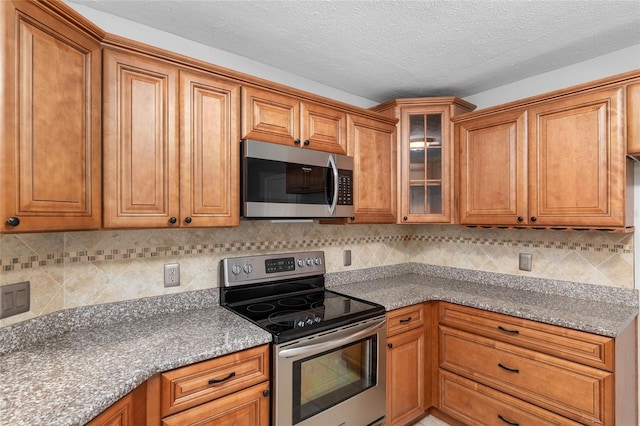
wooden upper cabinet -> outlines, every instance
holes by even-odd
[[[180,215],[184,224],[189,217],[193,226],[238,226],[240,217],[239,208],[239,170],[240,162],[239,127],[240,105],[239,100],[240,88],[238,84],[215,78],[202,74],[180,70]]]
[[[341,111],[306,101],[301,101],[295,97],[252,87],[242,87],[242,94],[242,139],[251,139],[342,154],[346,154],[347,150],[346,133],[346,113]]]
[[[623,88],[613,88],[534,106],[529,109],[529,206],[528,219],[530,224],[548,225],[622,227],[633,217],[626,212],[626,161],[625,154]]]
[[[2,1],[0,15],[3,41],[0,128],[3,136],[0,145],[1,224],[0,231],[9,232],[95,229],[101,227],[101,56],[98,30],[78,15],[59,5],[12,1]]]
[[[397,186],[397,158],[395,126],[386,122],[349,114],[348,122],[349,155],[354,156],[354,204],[355,218],[352,223],[396,223],[397,200],[396,196]]]
[[[523,110],[465,121],[456,126],[456,144],[459,149],[459,172],[460,224],[493,224],[514,225],[523,223],[526,216],[527,200],[526,159],[526,113]]]
[[[541,99],[520,110],[509,109],[475,117],[466,117],[456,123],[456,136],[459,149],[460,199],[460,223],[470,225],[515,225],[549,227],[562,227],[619,228],[632,226],[632,195],[626,191],[630,176],[625,155],[623,88],[619,86],[588,92],[556,97],[552,100]]]
[[[104,168],[104,224],[105,228],[130,227],[160,227],[168,225],[179,217],[178,132],[177,87],[178,69],[170,64],[115,50],[104,49],[104,135],[103,142]]]
[[[432,97],[430,98],[407,98],[390,101],[373,108],[373,110],[398,119],[398,152],[400,168],[399,175],[399,206],[398,223],[451,223],[457,220],[455,213],[453,127],[450,117],[462,113],[472,111],[475,106],[458,98],[452,97]]]
[[[636,82],[627,86],[627,152],[640,161],[640,82]]]
[[[105,49],[104,60],[105,95],[104,106],[104,226],[109,228],[128,227],[170,227],[239,226],[239,85],[205,74],[182,70],[173,64],[111,49]]]

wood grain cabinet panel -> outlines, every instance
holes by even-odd
[[[631,155],[639,161],[640,161],[640,81],[627,85],[627,115],[627,153]]]
[[[474,110],[475,106],[455,97],[430,97],[426,98],[405,98],[388,101],[371,109],[399,120],[397,125],[399,173],[399,188],[398,192],[399,206],[398,223],[451,223],[457,221],[457,211],[455,187],[453,126],[451,116]]]
[[[243,112],[242,129],[242,139],[254,139],[262,141],[341,154],[346,154],[347,150],[346,125],[346,113],[342,111],[307,101],[303,101],[292,96],[252,87],[242,87],[242,108]]]
[[[347,118],[348,124],[349,155],[354,156],[354,204],[355,218],[352,223],[395,223],[397,208],[397,168],[396,157],[397,153],[396,144],[395,126],[379,121],[349,114]]]
[[[239,226],[239,207],[239,167],[240,163],[239,130],[239,101],[240,85],[198,73],[180,71],[180,215],[184,226],[186,218],[190,218],[192,226]]]
[[[86,425],[88,426],[136,426],[146,424],[146,392],[147,388],[145,382],[132,391],[95,418]]]
[[[189,426],[193,425],[204,426],[234,425],[243,426],[269,426],[270,417],[269,382],[265,382],[232,394],[162,419],[162,426]]]
[[[514,225],[526,223],[527,211],[526,141],[526,111],[516,111],[507,113],[465,121],[456,126],[457,144],[459,148],[460,204],[460,223],[464,225],[469,224],[495,224]]]
[[[423,416],[425,412],[425,398],[424,394],[426,377],[424,364],[425,358],[425,338],[424,329],[420,327],[396,335],[387,339],[387,422],[391,425],[399,425],[410,424],[414,420]]]
[[[623,88],[614,88],[529,107],[529,166],[529,223],[541,225],[624,227],[628,222],[625,193],[626,185],[626,166],[624,138]]]
[[[161,416],[167,416],[197,405],[231,394],[240,390],[269,380],[269,357],[268,344],[259,347],[223,356],[166,372],[161,374],[162,395],[161,400]]]
[[[1,162],[0,184],[2,188],[0,231],[9,232],[95,229],[101,227],[101,53],[98,35],[95,29],[74,14],[70,19],[77,19],[74,26],[66,20],[68,11],[55,4],[44,4],[14,1],[2,1],[1,8],[3,47],[1,96],[2,100],[1,123],[3,137],[0,144]]]
[[[104,190],[104,227],[174,227],[239,226],[239,84],[205,74],[181,69],[173,64],[111,49],[105,49],[104,57],[105,65]]]
[[[178,136],[176,103],[178,70],[172,65],[117,50],[104,49],[104,62],[105,95],[104,104],[104,226],[108,228],[117,227],[167,227],[171,219],[179,216]]]

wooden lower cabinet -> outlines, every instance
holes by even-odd
[[[387,420],[387,425],[406,425],[425,415],[425,336],[422,305],[415,305],[393,311],[388,314],[387,325],[388,334],[387,343]]]
[[[260,384],[195,407],[162,419],[162,426],[215,425],[258,426],[268,426],[270,418],[269,382],[264,382]]]
[[[637,320],[635,320],[615,339],[442,302],[439,307],[438,342],[438,394],[435,414],[444,413],[444,418],[471,425],[546,424],[573,425],[626,425],[637,424]]]

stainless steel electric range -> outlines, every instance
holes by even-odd
[[[272,426],[298,425],[303,426],[356,426],[384,424],[385,409],[386,333],[385,310],[382,306],[326,289],[324,285],[325,264],[324,251],[315,251],[230,258],[223,259],[221,269],[223,284],[220,290],[220,301],[222,305],[271,333],[273,337],[272,368]]]

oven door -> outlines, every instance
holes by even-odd
[[[278,345],[274,349],[273,424],[280,426],[298,425],[303,426],[358,426],[380,424],[385,415],[386,397],[385,385],[386,363],[386,320],[382,316]]]

